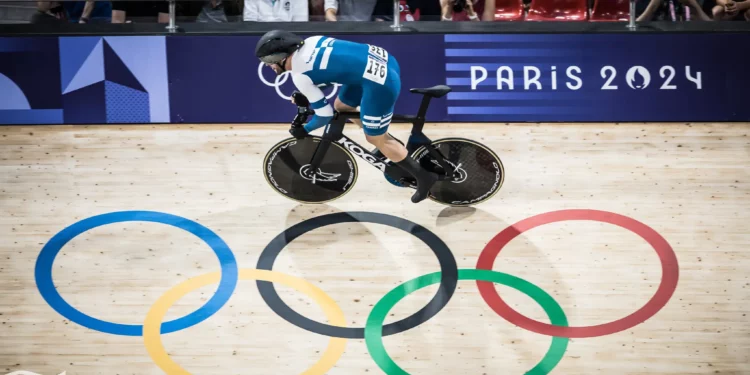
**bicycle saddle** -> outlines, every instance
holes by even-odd
[[[444,96],[453,90],[450,87],[445,85],[438,85],[428,88],[411,88],[409,92],[422,94],[436,98],[439,98]]]

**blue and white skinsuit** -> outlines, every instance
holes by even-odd
[[[309,132],[329,124],[333,117],[334,111],[333,106],[327,102],[325,95],[318,85],[329,85],[335,83],[342,85],[339,95],[340,101],[353,108],[360,107],[360,118],[366,135],[375,136],[384,134],[390,125],[395,105],[401,89],[400,68],[395,58],[389,55],[387,51],[379,47],[321,36],[306,38],[303,45],[292,57],[292,78],[298,90],[307,97],[315,114],[304,127]]]

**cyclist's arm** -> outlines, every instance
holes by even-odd
[[[304,127],[307,132],[326,126],[333,118],[334,113],[333,108],[327,101],[325,95],[321,89],[315,85],[311,79],[306,74],[293,74],[293,81],[300,92],[309,100],[311,108],[315,111],[315,115],[310,120]]]

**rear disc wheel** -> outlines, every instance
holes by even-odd
[[[452,176],[450,179],[436,182],[431,189],[429,198],[439,203],[454,206],[469,206],[478,204],[492,198],[502,186],[505,176],[504,167],[499,157],[487,147],[477,142],[468,139],[458,138],[446,138],[433,141],[431,145],[442,155],[450,167]],[[442,175],[445,171],[438,161],[431,156],[427,148],[423,146],[416,150],[412,156],[423,168]]]

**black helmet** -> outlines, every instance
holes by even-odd
[[[304,40],[293,33],[281,30],[273,30],[263,35],[256,46],[255,54],[263,63],[272,64],[280,63],[304,44]]]

